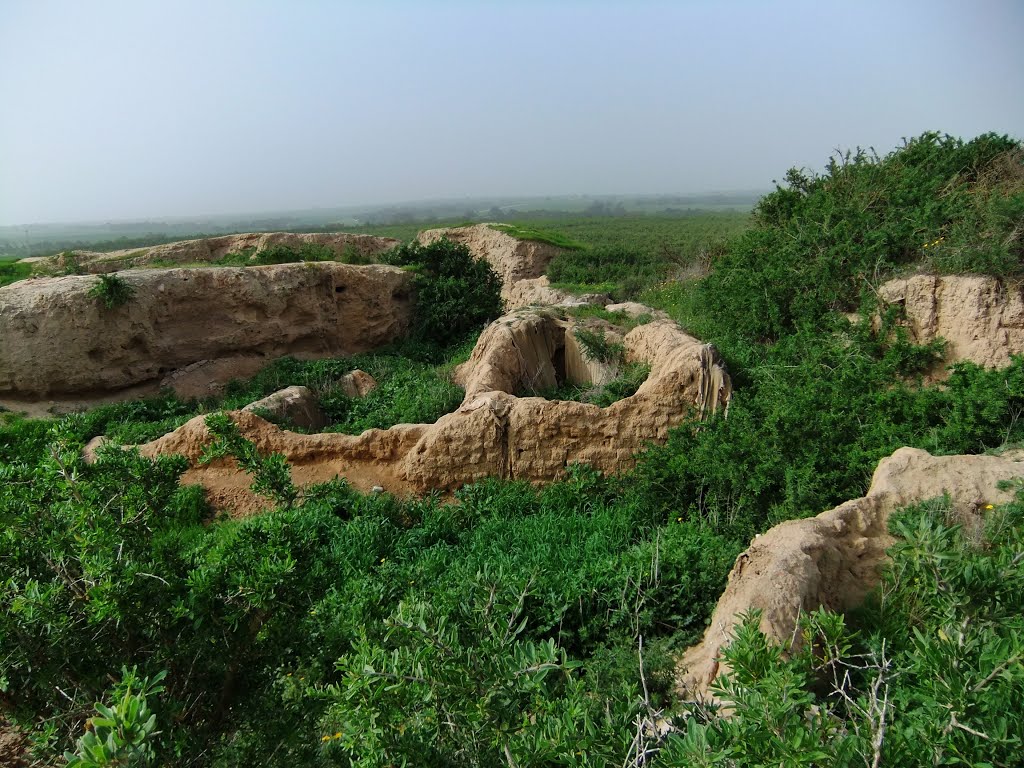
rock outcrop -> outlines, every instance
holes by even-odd
[[[102,253],[83,250],[70,251],[70,262],[66,254],[34,260],[40,270],[53,269],[62,270],[73,266],[87,273],[106,273],[157,264],[163,266],[180,264],[184,265],[216,261],[230,254],[238,254],[251,250],[254,255],[270,247],[280,245],[295,248],[308,244],[322,245],[332,250],[339,257],[349,256],[361,260],[371,260],[400,244],[399,240],[360,234],[340,233],[249,233],[188,240],[153,246]]]
[[[567,307],[589,305],[603,306],[611,301],[611,297],[604,294],[573,294],[551,287],[549,279],[545,276],[520,280],[504,288],[502,293],[506,309],[511,310],[532,306],[562,306]]]
[[[344,394],[351,398],[355,398],[364,397],[377,388],[378,385],[375,379],[369,374],[359,369],[355,369],[342,377],[339,381],[339,386]]]
[[[276,423],[281,421],[307,431],[318,431],[327,426],[328,421],[321,408],[316,394],[305,386],[291,386],[273,393],[244,407],[243,411],[255,413]]]
[[[93,276],[68,276],[24,281],[0,288],[0,397],[29,399],[95,392],[104,393],[146,383],[175,385],[174,371],[200,363],[202,380],[207,381],[217,360],[247,358],[256,363],[285,355],[312,357],[349,354],[373,349],[404,335],[409,325],[414,304],[409,273],[383,265],[355,266],[325,262],[236,268],[156,269],[125,271],[120,276],[133,291],[127,303],[109,310],[89,294],[99,279]]]
[[[1024,285],[1007,283],[992,277],[971,275],[949,276],[916,275],[912,277],[890,281],[882,285],[878,293],[883,302],[901,305],[906,315],[905,325],[914,341],[928,343],[940,337],[946,340],[944,366],[961,361],[970,361],[986,367],[1001,367],[1009,364],[1011,356],[1024,353]],[[939,378],[943,372],[939,369],[934,375]]]
[[[335,434],[300,435],[286,432],[249,413],[235,415],[241,431],[265,453],[281,453],[288,459],[296,483],[320,482],[342,476],[364,491],[378,485],[393,493],[414,494],[452,490],[482,478],[495,477],[547,483],[562,476],[571,462],[589,463],[602,472],[617,473],[634,466],[636,454],[649,442],[663,441],[672,427],[727,406],[731,391],[731,382],[715,350],[682,332],[674,323],[662,321],[636,327],[623,337],[626,359],[650,364],[650,376],[634,395],[602,408],[592,404],[517,396],[541,382],[559,383],[567,374],[565,354],[568,323],[551,310],[534,313],[516,313],[496,321],[482,336],[469,362],[458,372],[467,394],[460,408],[431,425],[398,425],[386,430],[369,430],[358,436]],[[176,431],[139,449],[147,456],[181,452],[193,462],[183,481],[204,484],[213,503],[242,514],[263,509],[263,503],[248,491],[249,480],[230,462],[213,465],[197,464],[208,437],[202,417],[197,417]],[[586,380],[588,368],[578,367],[575,374]]]
[[[782,644],[794,640],[799,614],[822,607],[842,613],[859,605],[879,581],[880,570],[887,559],[886,551],[893,541],[886,530],[890,512],[916,502],[947,495],[958,518],[968,524],[979,521],[984,504],[1008,502],[1014,493],[997,489],[998,482],[1024,475],[1024,463],[1019,456],[932,456],[921,449],[901,448],[877,466],[868,494],[812,518],[785,522],[755,538],[737,559],[701,643],[685,652],[679,665],[678,688],[684,698],[706,697],[710,685],[722,669],[719,663],[720,650],[729,643],[740,615],[755,609],[761,611],[760,628],[771,640]]]

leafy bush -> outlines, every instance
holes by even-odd
[[[77,740],[75,753],[65,752],[68,768],[100,768],[119,765],[140,766],[151,765],[155,756],[151,740],[155,737],[156,715],[149,711],[148,698],[163,691],[160,681],[167,675],[162,671],[151,680],[147,678],[137,679],[135,670],[122,669],[122,677],[113,694],[115,702],[112,706],[96,705],[97,715],[86,721],[86,734]]]
[[[604,329],[593,330],[582,326],[575,326],[572,333],[586,356],[595,361],[611,365],[621,364],[624,358],[625,350],[623,344],[610,341]]]
[[[620,374],[614,379],[602,385],[583,385],[565,384],[553,390],[536,392],[535,395],[551,400],[566,400],[593,404],[603,408],[623,399],[633,396],[647,379],[650,373],[650,366],[642,363],[629,363],[622,366]]]
[[[380,258],[383,263],[415,268],[416,312],[414,331],[415,336],[431,343],[447,346],[463,341],[465,337],[500,315],[503,310],[500,278],[486,261],[474,259],[466,246],[444,238],[427,246],[413,242],[400,246]]]
[[[701,286],[702,303],[738,334],[751,340],[778,339],[784,334],[821,323],[830,311],[857,308],[862,291],[901,268],[922,262],[926,245],[940,243],[927,253],[933,266],[941,269],[990,272],[1003,277],[1024,273],[1024,241],[1018,236],[1024,224],[1024,159],[1019,144],[1008,137],[986,134],[968,142],[928,132],[884,157],[860,150],[832,158],[821,176],[791,168],[782,187],[762,199],[755,210],[753,227],[730,245]]]
[[[100,274],[98,278],[98,282],[89,290],[88,295],[96,299],[108,309],[113,309],[127,303],[133,294],[133,290],[124,279],[115,274]]]

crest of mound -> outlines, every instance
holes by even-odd
[[[369,261],[400,244],[396,239],[349,233],[248,233],[180,241],[161,245],[102,253],[80,250],[69,252],[77,268],[92,274],[105,273],[147,266],[153,264],[190,264],[216,261],[230,254],[243,252],[251,249],[254,255],[273,246],[284,246],[296,248],[309,244],[325,246],[339,256],[351,254]],[[40,267],[61,270],[71,266],[65,254],[36,260]]]
[[[557,306],[568,307],[588,305],[604,306],[613,300],[609,295],[596,293],[574,294],[552,287],[549,280],[545,275],[537,278],[520,280],[503,289],[502,296],[506,306],[509,310],[533,306]]]
[[[43,278],[18,282],[0,289],[0,398],[13,403],[62,398],[85,398],[131,389],[131,396],[139,396],[141,386],[156,390],[162,382],[187,396],[202,396],[232,378],[252,373],[272,358],[287,355],[309,358],[351,354],[374,349],[404,335],[412,319],[413,299],[410,274],[398,268],[381,265],[356,266],[330,262],[244,267],[127,270],[119,275],[132,293],[123,305],[108,309],[91,294],[100,279],[91,275]]]
[[[465,245],[475,258],[487,261],[503,281],[503,297],[507,301],[516,283],[542,277],[549,263],[562,249],[546,243],[518,239],[487,224],[479,224],[471,226],[425,230],[418,235],[418,241],[425,246],[444,238]],[[558,303],[549,301],[552,295],[545,295],[544,300],[526,303]]]
[[[760,629],[771,641],[781,644],[795,640],[799,614],[823,607],[840,613],[858,606],[879,582],[880,570],[887,560],[886,550],[892,543],[887,526],[890,512],[910,504],[947,495],[957,516],[967,525],[978,525],[985,504],[1011,501],[1014,492],[997,490],[998,482],[1024,476],[1024,465],[1019,456],[933,456],[922,450],[903,447],[879,463],[866,496],[847,502],[814,518],[784,522],[756,538],[737,559],[702,641],[684,654],[678,665],[677,688],[684,698],[704,698],[717,675],[724,671],[719,664],[720,651],[729,643],[740,616],[752,610],[761,610]]]
[[[911,277],[889,281],[881,286],[878,293],[884,304],[901,306],[904,316],[902,322],[913,340],[923,344],[942,338],[946,341],[944,361],[932,373],[933,380],[946,377],[945,366],[965,361],[992,368],[1003,367],[1009,364],[1012,356],[1024,353],[1024,284],[1012,284],[989,276],[973,275],[916,275]]]
[[[633,467],[636,455],[649,443],[664,441],[672,427],[727,407],[732,383],[717,352],[666,320],[636,327],[622,337],[625,359],[650,365],[650,374],[635,394],[607,407],[524,395],[542,381],[595,383],[609,372],[585,360],[568,330],[572,325],[551,310],[512,313],[491,324],[479,340],[469,361],[457,373],[467,392],[461,407],[432,424],[400,425],[384,430],[369,430],[357,436],[328,433],[302,436],[279,428],[251,413],[232,413],[243,435],[254,442],[263,454],[282,453],[292,467],[293,481],[300,485],[343,477],[364,492],[376,486],[404,495],[451,491],[487,476],[547,483],[562,477],[570,463],[588,463],[604,473],[617,473]],[[182,453],[192,464],[182,481],[203,484],[214,506],[244,515],[266,508],[248,489],[251,480],[229,460],[206,466],[198,461],[210,437],[200,416],[167,435],[139,448],[145,456]]]

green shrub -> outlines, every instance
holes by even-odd
[[[32,275],[32,265],[13,262],[0,261],[0,287],[26,279]]]
[[[382,263],[415,268],[416,311],[414,335],[429,342],[445,346],[460,342],[469,334],[499,316],[503,309],[500,278],[486,261],[474,259],[466,246],[444,238],[427,246],[414,242],[399,247],[381,257]]]
[[[152,678],[138,679],[136,669],[131,671],[123,667],[121,680],[112,692],[115,703],[111,706],[96,704],[97,715],[87,720],[86,734],[77,740],[75,753],[66,752],[67,768],[101,768],[120,765],[139,766],[151,765],[155,757],[152,740],[160,732],[155,732],[156,716],[149,709],[148,698],[163,691],[160,681],[167,675],[164,671]]]
[[[898,269],[919,264],[929,252],[934,266],[962,271],[991,271],[1006,278],[1024,272],[1021,230],[1024,168],[1020,145],[1009,137],[986,134],[968,142],[928,132],[883,157],[860,150],[832,158],[823,176],[792,169],[786,174],[785,185],[763,198],[754,211],[754,226],[730,245],[701,286],[702,303],[738,334],[752,340],[775,339],[799,329],[819,325],[830,311],[856,309],[861,293]],[[925,248],[938,240],[941,246],[933,253]]]
[[[128,302],[134,292],[131,286],[122,278],[115,274],[100,274],[98,278],[98,282],[89,290],[88,294],[91,298],[95,298],[109,310],[123,305]]]
[[[582,349],[583,353],[592,360],[610,365],[619,365],[624,361],[625,349],[623,344],[610,341],[604,329],[593,330],[582,326],[575,326],[572,333]]]

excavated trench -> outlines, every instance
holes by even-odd
[[[570,323],[549,310],[515,312],[492,323],[481,336],[468,362],[456,371],[456,382],[466,389],[461,407],[432,424],[400,424],[388,429],[371,429],[359,435],[327,433],[305,435],[284,430],[249,412],[232,413],[242,433],[264,453],[282,453],[292,467],[293,480],[300,485],[343,477],[363,491],[378,486],[400,495],[445,492],[490,476],[544,483],[559,478],[571,463],[588,463],[604,473],[616,473],[630,468],[646,443],[667,439],[668,430],[686,420],[726,406],[731,393],[731,381],[714,349],[683,333],[674,323],[661,320],[634,328],[621,339],[626,360],[648,364],[652,372],[634,395],[604,407],[573,401],[557,401],[523,394],[564,381],[594,384],[615,373],[590,362],[574,342]],[[248,491],[250,480],[229,460],[203,465],[198,460],[210,438],[200,416],[167,435],[139,448],[144,455],[183,454],[192,464],[182,481],[203,484],[214,506],[243,515],[263,510],[268,504]]]

